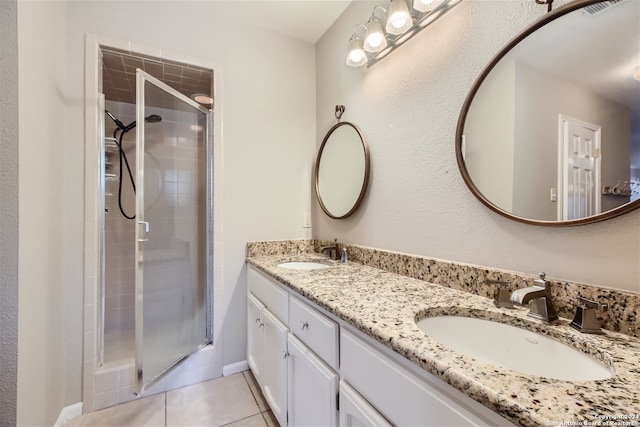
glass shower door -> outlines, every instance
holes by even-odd
[[[210,174],[209,169],[211,153],[208,132],[211,113],[192,100],[141,70],[137,70],[136,128],[137,150],[136,173],[137,177],[136,202],[136,355],[137,393],[142,392],[195,352],[211,342],[209,251],[211,223]]]

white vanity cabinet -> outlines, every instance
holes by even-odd
[[[290,330],[289,345],[289,426],[336,426],[338,418],[337,406],[338,386],[338,351],[339,329],[338,323],[332,320],[292,294],[289,303],[289,326]]]
[[[330,427],[337,426],[337,405],[338,374],[325,363],[312,351],[291,333],[289,333],[288,344],[288,407],[289,415],[288,422],[290,426],[323,426]]]
[[[252,268],[248,268],[247,277],[248,294],[247,299],[247,361],[275,417],[282,427],[287,425],[287,342],[288,328],[286,324],[288,317],[288,293],[278,285],[262,274]]]
[[[258,384],[262,385],[263,353],[263,336],[262,329],[264,325],[262,313],[264,306],[253,294],[249,293],[247,299],[247,362]]]
[[[247,313],[248,329],[247,352],[248,362],[268,403],[281,426],[378,426],[401,425],[439,426],[514,426],[511,423],[440,379],[418,367],[344,321],[317,307],[295,292],[274,281],[250,265],[248,269],[248,304]]]
[[[418,375],[417,370],[411,371],[405,367],[406,363],[400,361],[399,356],[389,357],[387,349],[377,348],[379,343],[370,343],[368,338],[358,332],[342,328],[340,340],[341,379],[353,386],[363,398],[393,425],[446,426],[514,426],[505,419],[424,370]]]
[[[349,427],[391,427],[391,424],[381,415],[376,411],[374,407],[370,404],[354,389],[345,381],[341,379],[339,387],[340,426]]]
[[[266,307],[263,311],[263,353],[262,388],[264,396],[272,411],[281,426],[287,425],[287,344],[288,328],[273,315]]]

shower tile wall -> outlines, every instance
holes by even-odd
[[[119,158],[117,150],[106,154],[105,172],[107,176],[105,187],[105,271],[104,364],[130,359],[134,356],[135,298],[135,220],[126,219],[121,213],[118,203],[118,192],[119,180],[108,177],[119,174]],[[135,197],[125,165],[123,165],[122,188],[122,207],[128,216],[135,216]],[[135,107],[130,104],[108,101],[105,104],[107,110],[111,112],[126,125],[135,120]],[[136,154],[135,149],[135,131],[133,130],[125,134],[123,145],[130,166],[135,179]],[[112,136],[116,125],[107,118],[105,124],[107,136]]]

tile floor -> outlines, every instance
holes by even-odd
[[[83,426],[199,426],[247,426],[278,427],[278,423],[273,416],[251,372],[243,372],[147,397],[77,417],[67,421],[64,427]]]

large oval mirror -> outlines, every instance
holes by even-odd
[[[324,212],[332,218],[339,219],[348,217],[356,210],[363,198],[368,184],[369,172],[369,156],[368,147],[359,129],[354,124],[347,122],[339,122],[328,131],[320,147],[316,163],[315,178],[316,194],[320,205]]]
[[[491,61],[474,84],[463,106],[456,134],[456,155],[462,176],[472,192],[487,206],[496,212],[521,222],[545,225],[576,225],[599,221],[639,208],[640,201],[640,0],[578,0],[547,14],[516,37]]]

